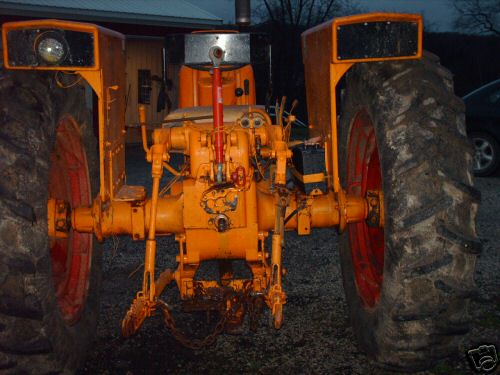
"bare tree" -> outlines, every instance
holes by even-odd
[[[453,0],[453,4],[458,13],[458,16],[455,21],[455,26],[459,29],[486,34],[494,34],[500,36],[500,0]]]
[[[294,98],[300,102],[295,113],[302,119],[306,119],[306,105],[305,82],[301,50],[301,34],[307,29],[335,17],[360,12],[351,5],[354,0],[255,0],[254,17],[261,22],[256,26],[259,31],[264,31],[271,37],[272,49],[272,80],[267,88],[266,103],[273,104],[276,99],[286,95],[290,104]]]
[[[308,28],[326,21],[337,15],[346,13],[349,8],[348,1],[344,0],[263,0],[263,6],[260,11],[262,18],[267,19],[274,23],[285,24],[299,27]]]

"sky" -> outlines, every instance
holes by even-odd
[[[455,14],[451,0],[353,0],[352,2],[357,4],[366,11],[370,12],[377,11],[412,13],[418,13],[423,15],[426,28],[436,32],[442,32],[453,31],[453,21]],[[223,19],[225,23],[230,23],[234,22],[234,0],[186,0],[202,8]],[[262,4],[262,0],[252,0],[252,7],[258,6]]]
[[[425,27],[436,32],[441,32],[454,31],[453,25],[453,21],[456,15],[451,0],[358,0],[359,4],[368,11],[391,11],[407,13],[418,13],[423,15]]]

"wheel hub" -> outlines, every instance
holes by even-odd
[[[381,171],[378,150],[376,142],[374,126],[367,112],[363,110],[358,113],[354,120],[349,138],[347,168],[347,184],[348,194],[366,197],[370,203],[370,213],[367,221],[348,224],[348,233],[358,294],[366,307],[373,307],[379,302],[383,278],[385,241],[383,227],[383,199]]]
[[[59,309],[65,321],[71,325],[77,322],[84,308],[89,282],[91,258],[92,254],[92,238],[90,234],[76,232],[56,226],[64,222],[62,218],[57,219],[58,215],[66,216],[70,208],[91,205],[91,193],[88,166],[84,147],[81,141],[78,125],[72,117],[66,115],[59,123],[57,130],[56,140],[50,161],[49,180],[48,188],[49,194],[49,236],[53,227],[61,235],[51,236],[50,240],[53,280]],[[52,212],[56,220],[50,220]],[[51,204],[55,204],[54,209],[51,210]],[[51,221],[55,221],[55,225],[51,225]],[[69,207],[65,207],[65,201]]]
[[[489,167],[493,160],[493,148],[491,144],[486,140],[482,138],[473,138],[473,143],[475,148],[474,161],[474,170],[483,170]]]

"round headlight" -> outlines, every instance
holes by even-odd
[[[41,35],[37,38],[37,42],[35,47],[37,53],[42,60],[46,63],[50,65],[55,65],[61,62],[64,58],[67,52],[67,45],[62,37],[54,33],[49,32]]]

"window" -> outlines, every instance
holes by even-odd
[[[152,90],[151,83],[151,74],[150,70],[143,70],[139,69],[138,72],[138,104],[150,104],[151,90]]]

